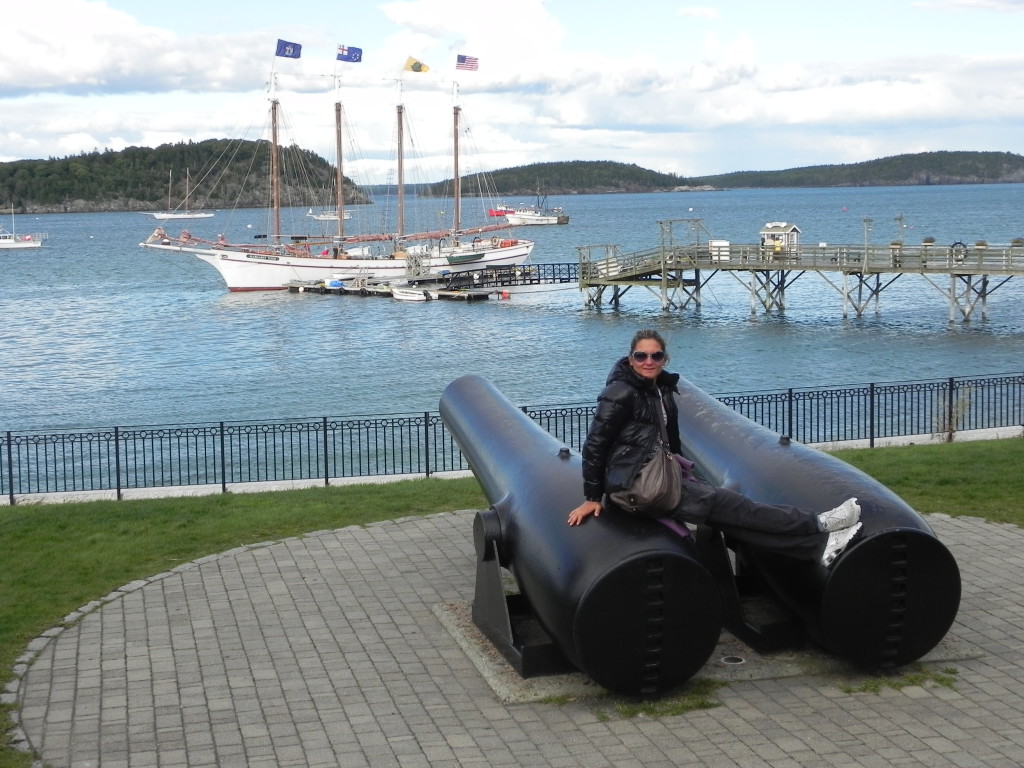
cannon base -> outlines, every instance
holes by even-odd
[[[802,647],[805,643],[805,636],[797,616],[773,599],[759,587],[756,579],[744,572],[740,559],[734,569],[723,534],[710,526],[699,525],[696,532],[695,542],[699,559],[716,583],[722,603],[724,627],[737,638],[759,653]]]
[[[505,594],[496,546],[492,541],[493,550],[489,558],[478,558],[474,601],[472,607],[472,621],[487,637],[510,665],[524,678],[534,677],[576,671],[576,667],[567,659],[540,624],[524,594]]]

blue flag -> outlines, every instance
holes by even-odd
[[[275,56],[298,59],[301,55],[301,44],[290,42],[284,40],[278,39]]]
[[[362,49],[357,47],[339,45],[337,51],[337,60],[349,62],[362,62]]]

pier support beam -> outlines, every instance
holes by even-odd
[[[987,307],[987,297],[1012,278],[1006,276],[993,286],[990,281],[990,276],[986,274],[977,275],[969,274],[950,274],[949,279],[949,286],[947,290],[938,284],[928,275],[924,275],[925,279],[945,296],[949,303],[949,323],[955,322],[958,316],[964,322],[969,321],[976,307],[980,307],[981,316],[983,320],[988,320]]]
[[[802,275],[802,271],[794,275],[791,270],[779,270],[750,270],[747,286],[750,296],[750,315],[756,314],[758,303],[767,313],[785,310],[785,289]]]

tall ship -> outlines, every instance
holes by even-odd
[[[288,234],[282,230],[282,149],[279,133],[281,103],[275,94],[270,97],[269,126],[270,174],[267,234],[254,237],[252,242],[243,242],[220,233],[214,240],[197,236],[185,229],[173,235],[168,226],[159,225],[141,245],[148,249],[191,254],[215,268],[231,291],[262,291],[287,289],[292,283],[363,278],[375,281],[402,281],[410,278],[441,277],[448,273],[524,264],[533,250],[534,242],[513,236],[508,222],[466,226],[462,220],[462,182],[459,165],[460,106],[453,107],[453,216],[445,227],[411,232],[406,230],[405,131],[406,123],[405,106],[396,106],[397,168],[396,185],[397,207],[390,231],[351,232],[349,203],[346,199],[342,156],[343,106],[340,99],[334,104],[336,156],[334,188],[337,202],[327,215],[305,215],[306,221],[318,221],[334,231]]]

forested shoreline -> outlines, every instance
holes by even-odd
[[[261,141],[208,140],[164,145],[156,148],[131,147],[121,151],[96,151],[69,157],[0,163],[0,209],[25,214],[110,211],[148,211],[178,206],[188,190],[191,210],[264,206],[269,194],[269,143]],[[613,161],[579,161],[538,163],[492,171],[485,184],[474,178],[463,179],[465,195],[494,195],[505,198],[550,195],[661,192],[716,189],[1024,183],[1024,156],[1003,152],[942,151],[900,155],[852,164],[815,166],[773,171],[741,171],[709,176],[685,177]],[[289,206],[325,206],[333,201],[334,169],[330,163],[313,152],[296,147],[282,148],[282,167],[303,169],[300,175],[283,180],[282,201]],[[418,187],[413,191],[442,197],[451,195],[452,179]],[[369,195],[346,177],[345,200],[353,204],[368,203]]]

